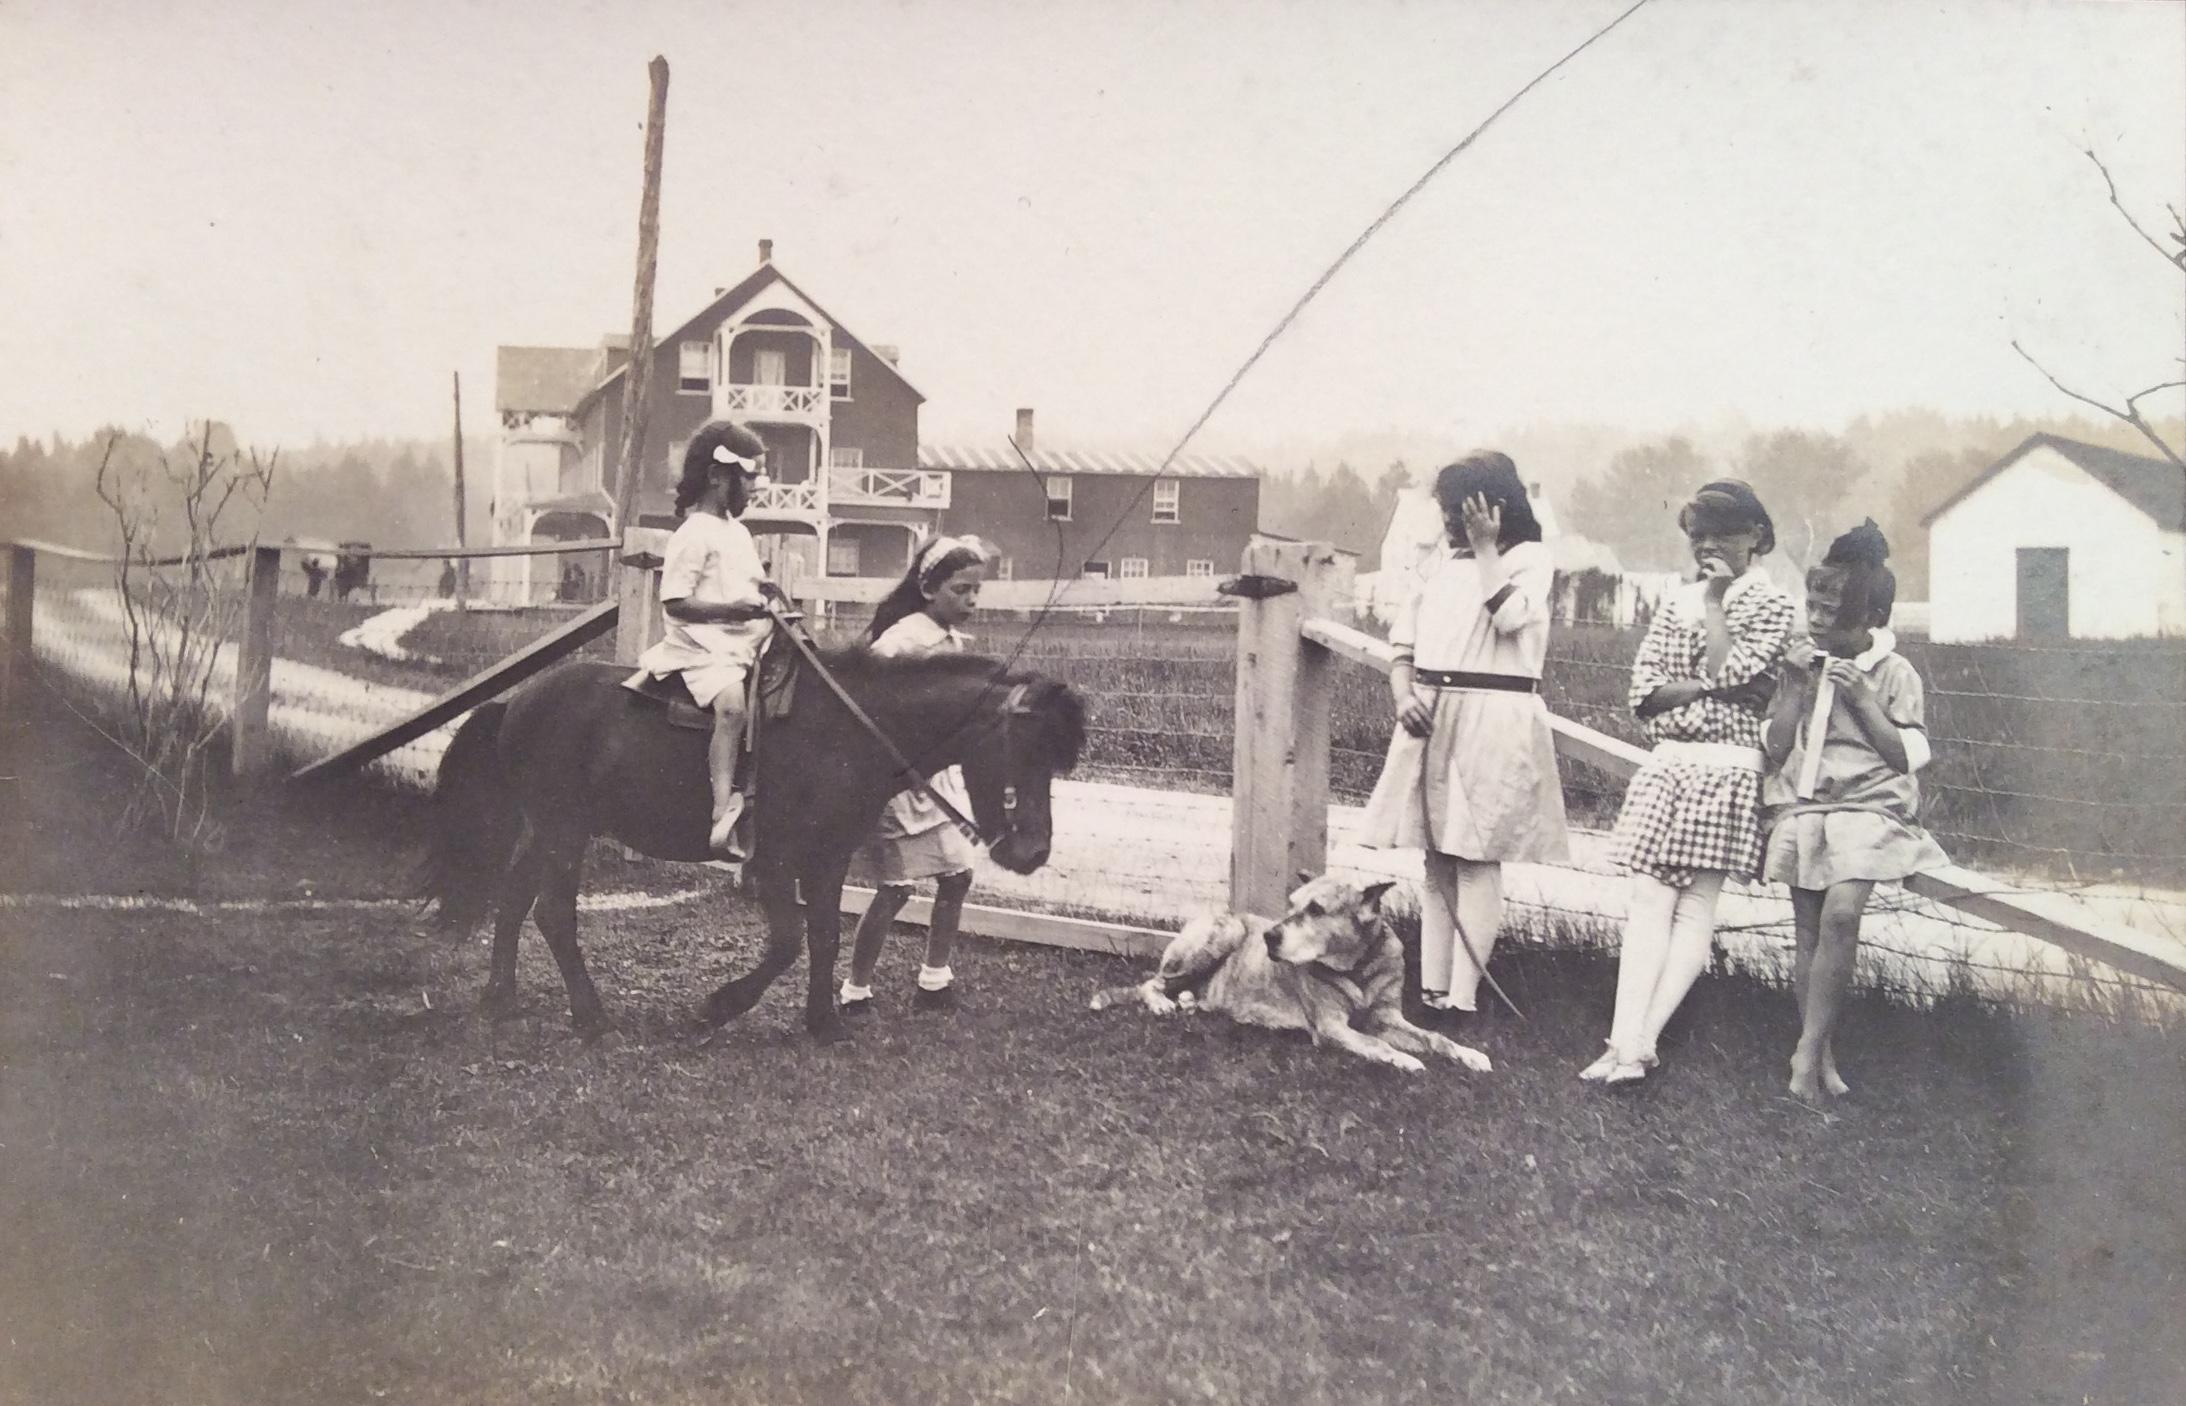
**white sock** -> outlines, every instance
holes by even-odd
[[[858,986],[845,979],[841,985],[838,999],[839,1003],[852,1003],[871,999],[873,995],[872,988],[865,986]]]
[[[917,981],[919,989],[930,992],[943,990],[949,987],[953,980],[953,970],[947,966],[938,967],[922,964],[919,971]]]

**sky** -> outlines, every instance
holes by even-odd
[[[1001,441],[1016,406],[1036,407],[1044,446],[1169,448],[1325,266],[1400,193],[1510,94],[1624,9],[1630,0],[1531,3],[842,0],[827,4],[171,3],[6,0],[0,22],[0,440],[122,424],[164,434],[211,415],[258,444],[448,433],[450,371],[461,372],[469,428],[487,429],[496,345],[589,345],[630,325],[648,59],[671,62],[655,329],[662,335],[756,265],[756,244],[863,340],[900,346],[928,442]],[[1220,453],[1390,430],[1468,442],[1519,423],[1574,422],[1652,430],[1723,417],[1825,428],[1900,406],[2003,416],[2077,411],[2010,350],[2015,336],[2069,384],[2112,399],[2179,374],[2186,286],[2119,218],[2083,148],[2094,148],[2152,234],[2186,201],[2186,6],[2155,0],[1866,4],[1851,0],[1652,0],[1502,117],[1361,250],[1247,378],[1194,443]],[[2177,392],[2146,406],[2186,414]]]

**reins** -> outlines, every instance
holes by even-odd
[[[783,610],[778,600],[769,595],[764,602],[768,613],[805,662],[864,729],[877,741],[895,766],[897,776],[908,781],[908,787],[928,798],[971,840],[991,846],[1000,837],[989,837],[973,819],[967,817],[910,762],[865,709],[851,696],[820,658],[819,649],[801,623],[801,618]],[[1016,684],[1005,699],[1003,715],[1005,766],[1008,760],[1010,718],[1026,710],[1023,701],[1028,685]],[[1014,786],[1005,784],[1004,812],[1015,810]]]

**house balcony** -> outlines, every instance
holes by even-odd
[[[825,515],[828,504],[824,481],[808,480],[792,482],[770,481],[752,487],[745,514],[747,518],[754,516],[815,520]]]
[[[951,477],[947,472],[906,469],[833,467],[827,470],[827,501],[838,506],[880,506],[947,509],[951,500]]]
[[[830,398],[829,387],[729,382],[717,384],[715,391],[714,413],[718,417],[817,426],[826,424],[829,416]]]

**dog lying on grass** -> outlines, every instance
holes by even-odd
[[[1418,893],[1408,885],[1379,882],[1361,887],[1330,876],[1308,880],[1290,895],[1288,913],[1274,921],[1227,913],[1196,917],[1168,944],[1155,974],[1138,985],[1103,989],[1089,1003],[1094,1011],[1135,1000],[1157,1015],[1188,1008],[1223,1014],[1240,1023],[1308,1032],[1315,1044],[1330,1043],[1366,1059],[1414,1072],[1425,1070],[1419,1054],[1439,1054],[1479,1073],[1493,1068],[1485,1053],[1409,1023],[1404,1014],[1408,943],[1416,951],[1419,920]]]

